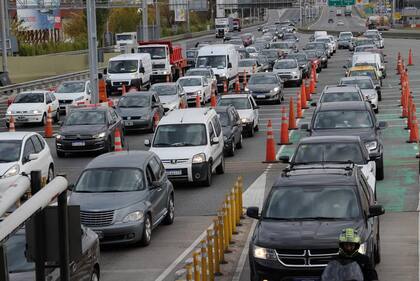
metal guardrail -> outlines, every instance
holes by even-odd
[[[420,32],[404,32],[404,30],[396,30],[394,31],[384,31],[382,32],[382,36],[383,38],[404,39],[413,39],[420,40]],[[307,34],[311,34],[317,29],[298,29],[299,32]],[[326,31],[330,34],[333,35],[339,35],[340,31],[324,29]]]

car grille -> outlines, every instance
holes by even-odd
[[[80,211],[80,215],[81,223],[86,226],[89,227],[103,227],[111,225],[113,223],[114,215],[114,211],[93,212],[84,211]]]
[[[70,104],[74,101],[70,99],[71,100],[59,100],[59,104]]]
[[[279,74],[279,77],[282,79],[291,79],[292,77],[292,75],[288,74]]]
[[[116,81],[111,83],[113,84],[111,85],[116,86],[122,86],[124,83],[124,85],[128,85],[131,83],[128,81]]]
[[[278,260],[283,266],[288,267],[324,267],[333,259],[339,254],[339,248],[330,248],[328,249],[277,249],[276,253]]]
[[[165,68],[165,64],[153,64],[153,69],[164,69]]]
[[[87,140],[92,139],[92,135],[65,135],[64,138],[66,140]]]
[[[128,117],[122,117],[123,120],[137,120],[141,119],[141,116],[132,116]]]
[[[14,111],[15,114],[26,114],[29,112],[27,111]]]
[[[168,164],[178,164],[185,163],[189,161],[188,157],[187,159],[166,159],[160,160],[163,162],[161,163]]]

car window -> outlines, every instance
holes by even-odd
[[[149,165],[147,165],[146,174],[147,179],[148,183],[148,186],[151,186],[153,181],[155,180],[155,177],[152,170],[149,163]]]
[[[41,144],[42,149],[44,149],[45,145],[45,142],[43,138],[42,140],[42,137],[37,135],[36,136],[40,142]]]
[[[55,95],[53,94],[49,94],[51,98],[52,101],[55,101],[56,99]]]
[[[162,179],[164,172],[164,171],[161,166],[159,161],[154,157],[152,157],[149,164],[152,170],[156,180],[159,181]]]
[[[155,95],[152,95],[152,103],[156,103],[157,101],[157,99]]]
[[[369,188],[369,186],[366,186],[366,183],[362,181],[361,177],[359,177],[359,183],[361,187],[362,190],[360,198],[364,209],[367,210],[368,210],[370,205],[369,202],[369,197],[367,193],[367,188]]]
[[[46,102],[47,104],[52,102],[51,97],[48,93],[46,96]]]
[[[22,160],[23,159],[24,160],[26,158],[31,154],[35,153],[35,148],[31,140],[32,139],[28,139],[25,143],[23,154]]]
[[[210,140],[212,140],[215,136],[215,135],[212,123],[211,122],[208,124],[209,132]]]
[[[221,132],[222,131],[220,122],[218,117],[216,116],[214,116],[212,122],[213,120],[214,129],[215,127],[215,132],[218,137],[220,136]]]
[[[32,140],[34,146],[35,152],[36,153],[37,153],[41,152],[43,148],[39,140],[36,136],[32,136],[30,139]]]

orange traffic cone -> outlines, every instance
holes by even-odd
[[[302,109],[306,109],[308,108],[307,103],[305,89],[305,87],[303,83],[301,86],[301,107]]]
[[[154,129],[156,129],[160,120],[160,117],[158,113],[156,111],[153,117],[153,120],[154,124],[153,122]]]
[[[312,100],[310,91],[310,87],[307,83],[306,78],[303,83],[304,83],[305,87],[305,92],[307,101],[311,101]]]
[[[315,82],[313,76],[310,80],[310,85],[309,90],[310,88],[310,94],[315,94]]]
[[[412,104],[409,98],[409,104],[408,109],[409,109],[407,113],[408,113],[407,116],[407,127],[405,127],[406,130],[410,129],[412,126],[413,114],[412,110],[413,110]]]
[[[409,51],[408,60],[408,66],[410,66],[414,65],[413,62],[412,54],[412,50],[410,47]]]
[[[216,97],[214,93],[214,91],[211,96],[211,107],[214,108],[216,107]]]
[[[201,106],[200,96],[198,95],[196,95],[195,103],[197,108],[200,108]]]
[[[9,121],[9,132],[15,132],[15,123],[13,115],[11,115]]]
[[[303,115],[301,103],[301,98],[299,92],[297,94],[297,108],[296,106],[297,112],[297,118],[303,118]]]
[[[401,54],[402,53],[398,52],[397,59],[397,61],[401,59]]]
[[[223,91],[226,95],[228,92],[228,87],[226,79],[224,82],[223,80]]]
[[[240,85],[239,76],[237,76],[235,84],[235,89],[236,93],[239,93],[240,91]]]
[[[44,132],[44,137],[47,138],[52,138],[53,136],[52,120],[52,116],[51,107],[48,108],[47,121],[45,125]]]
[[[122,86],[122,94],[123,96],[126,95],[126,87],[124,83]]]
[[[271,120],[269,120],[267,126],[267,130],[266,149],[266,157],[265,161],[262,162],[265,163],[270,163],[277,162],[276,157],[276,152],[274,138],[272,127],[272,123]]]
[[[114,146],[114,151],[117,152],[123,151],[122,145],[121,136],[119,129],[116,129],[115,133]]]
[[[280,142],[277,144],[282,145],[287,145],[291,144],[289,141],[288,125],[287,123],[286,110],[284,106],[283,105],[281,110],[282,114],[281,120],[280,137]]]
[[[293,98],[291,95],[289,103],[289,124],[288,128],[289,130],[293,130],[297,129],[296,120],[295,121],[294,110]]]
[[[416,116],[414,114],[412,125],[410,131],[408,143],[412,143],[419,142],[419,137],[418,124]]]

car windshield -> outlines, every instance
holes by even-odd
[[[44,101],[44,93],[23,93],[18,95],[17,95],[13,102],[14,103],[43,103]]]
[[[373,82],[369,79],[355,79],[351,80],[344,80],[340,83],[343,85],[358,85],[360,89],[374,89],[374,87]]]
[[[356,40],[354,45],[356,46],[367,45],[374,45],[374,41],[369,39],[370,40],[366,39],[368,40]]]
[[[296,61],[294,60],[280,60],[274,64],[274,68],[277,69],[291,69],[296,68],[298,67]]]
[[[149,53],[152,59],[162,59],[166,58],[166,56],[165,47],[151,47],[143,46],[138,48],[138,52],[141,53]]]
[[[349,74],[350,77],[355,76],[367,76],[369,77],[373,80],[377,80],[376,73],[374,70],[351,70]]]
[[[154,147],[174,147],[197,146],[202,146],[207,144],[206,128],[204,124],[173,124],[169,125],[164,125],[158,126],[155,136],[153,144]]]
[[[184,79],[179,79],[178,82],[182,87],[195,86],[201,86],[201,78],[182,78]]]
[[[358,92],[347,92],[342,91],[338,92],[328,92],[323,94],[320,102],[337,102],[356,101],[362,101],[362,100]]]
[[[238,62],[238,66],[241,67],[251,67],[255,64],[256,64],[255,60],[241,60]]]
[[[189,70],[186,72],[186,76],[200,76],[209,77],[211,76],[208,70]]]
[[[111,61],[109,62],[108,73],[133,73],[137,71],[138,67],[138,61],[136,60],[119,60],[117,61]]]
[[[315,117],[314,128],[317,129],[344,129],[369,128],[373,127],[373,123],[370,115],[368,111],[353,110],[355,111],[347,110],[341,111],[322,111],[317,113]]]
[[[197,67],[202,67],[221,68],[225,68],[227,64],[226,63],[226,56],[222,55],[220,56],[202,56],[198,57],[197,62]]]
[[[19,160],[20,156],[22,141],[20,140],[1,140],[0,143],[0,163],[5,163],[14,162]]]
[[[27,272],[35,270],[35,264],[27,261],[25,254],[26,248],[26,238],[24,233],[17,233],[9,238],[6,243],[7,255],[7,264],[9,273]]]
[[[316,51],[306,51],[306,54],[309,59],[317,59],[318,57],[318,55]]]
[[[277,59],[278,57],[278,52],[275,50],[264,50],[263,49],[262,54],[268,57],[269,58],[273,58]]]
[[[77,93],[84,92],[85,90],[85,82],[64,82],[57,88],[55,92],[58,93]]]
[[[331,161],[344,162],[350,161],[356,164],[360,164],[361,165],[365,164],[365,160],[363,154],[359,145],[355,143],[340,143],[333,142],[329,143],[315,143],[303,144],[299,145],[295,152],[294,163],[295,164],[313,163],[320,162],[327,162]]]
[[[240,110],[247,109],[251,109],[251,105],[248,99],[249,98],[243,97],[245,98],[223,98],[219,99],[218,104],[220,106],[227,106],[231,105],[235,107],[235,109]]]
[[[352,34],[340,34],[339,36],[339,40],[348,40],[352,38]]]
[[[228,116],[227,112],[218,112],[219,117],[222,127],[226,127],[230,125],[229,117]]]
[[[277,84],[278,82],[275,76],[267,76],[259,75],[257,76],[251,76],[249,82],[250,85],[255,84]]]
[[[65,125],[69,126],[78,125],[105,125],[106,123],[105,111],[83,110],[78,110],[76,111],[70,111],[70,115],[66,118]]]
[[[130,192],[143,190],[145,187],[145,183],[142,171],[136,168],[116,168],[101,168],[84,170],[73,190],[76,192],[100,193],[105,192]]]
[[[325,187],[321,186],[313,187],[315,186],[293,186],[291,187],[273,188],[262,215],[264,219],[268,219],[279,220],[283,219],[288,220],[323,219],[351,219],[358,218],[360,214],[359,206],[356,195],[352,187],[344,186],[329,186]]]
[[[247,47],[246,50],[248,53],[253,53],[257,52],[257,49],[254,47]]]
[[[310,43],[306,44],[304,49],[325,49],[325,47],[324,43],[318,42],[320,43]]]
[[[128,96],[124,96],[119,100],[118,105],[118,107],[123,108],[139,108],[150,107],[150,105],[151,99],[149,95],[126,95]]]
[[[306,63],[308,59],[307,56],[308,55],[302,54],[291,54],[293,55],[289,55],[287,56],[288,60],[289,58],[291,59],[295,59],[300,63]]]
[[[155,92],[160,96],[172,95],[176,95],[177,91],[177,88],[175,84],[160,85],[154,84],[150,89],[150,90]]]
[[[330,39],[326,38],[318,38],[314,41],[318,42],[329,43],[331,42]]]

